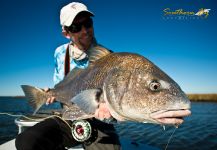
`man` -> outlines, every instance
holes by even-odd
[[[60,21],[62,26],[63,33],[66,38],[70,39],[71,42],[63,45],[57,48],[55,52],[55,67],[54,80],[55,84],[59,83],[69,71],[75,68],[85,69],[90,63],[104,56],[111,52],[97,43],[94,35],[93,22],[91,17],[94,16],[93,13],[88,10],[86,6],[80,3],[73,2],[67,5],[61,9],[60,17]],[[71,129],[66,122],[58,118],[51,118],[45,120],[26,130],[22,133],[17,136],[16,141],[16,148],[19,150],[62,150],[66,147],[71,147],[79,143],[73,138],[71,133]],[[104,150],[102,149],[116,150],[120,149],[120,145],[117,134],[115,134],[113,125],[104,123],[96,119],[88,119],[91,125],[95,132],[91,136],[88,140],[83,143],[85,149],[90,150]],[[111,115],[107,108],[105,104],[100,104],[98,108],[95,113],[95,117],[101,120],[105,118],[110,118]],[[173,120],[161,117],[163,118],[159,121],[163,124],[181,124],[184,120],[178,118]],[[170,115],[172,117],[183,117],[189,115],[189,112],[181,112],[177,114],[172,112]],[[52,97],[47,100],[47,104],[52,103],[55,99],[55,97]]]
[[[92,12],[91,13],[83,3],[72,2],[61,9],[60,16],[60,23],[61,21],[63,35],[71,41],[57,48],[54,55],[55,59],[55,64],[54,83],[57,84],[66,76],[68,72],[75,68],[85,69],[91,62],[101,57],[106,54],[110,53],[110,51],[103,47],[97,44],[97,42],[94,36],[93,22],[91,17],[94,16]],[[67,124],[63,121],[58,118],[50,118],[52,119],[47,119],[28,129],[19,135],[16,139],[16,146],[18,150],[38,150],[42,149],[51,150],[61,150],[66,148],[64,147],[71,147],[79,143],[72,137],[71,130]],[[96,133],[92,134],[91,138],[84,142],[84,148],[89,150],[102,149],[116,150],[120,149],[120,145],[117,134],[115,134],[113,125],[104,123],[96,119],[89,119],[90,124]],[[95,113],[95,117],[101,120],[105,118],[110,118],[111,116],[105,104],[101,104]],[[47,100],[47,104],[52,103],[55,99],[55,97],[52,97]],[[96,54],[97,54],[97,57],[91,57]],[[28,140],[28,143],[25,142]]]

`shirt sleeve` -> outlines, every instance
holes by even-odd
[[[54,66],[55,64],[54,69],[54,74],[53,79],[54,85],[58,84],[62,79],[63,81],[64,75],[64,70],[63,72],[64,67],[63,69],[64,60],[63,57],[64,59],[64,54],[63,49],[64,51],[63,47],[59,47],[55,50],[54,59]]]
[[[53,79],[54,85],[58,84],[62,79],[61,80],[61,76],[58,70],[58,65],[57,67],[58,64],[56,62],[57,62],[55,59],[55,65],[54,74]]]

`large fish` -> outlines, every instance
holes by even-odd
[[[172,116],[167,116],[167,112],[174,111],[180,112],[181,111],[190,109],[190,102],[185,93],[181,89],[177,83],[150,61],[142,56],[137,54],[127,53],[111,53],[95,61],[86,69],[76,69],[72,71],[58,84],[48,92],[45,92],[41,89],[26,85],[21,85],[26,96],[31,102],[36,109],[36,111],[46,102],[47,98],[52,96],[56,97],[56,100],[68,106],[66,113],[72,120],[84,117],[92,117],[99,104],[100,103],[105,102],[114,118],[118,120],[125,120],[141,122],[156,123],[160,123],[157,119],[151,116],[156,116],[156,114],[162,114],[166,118],[172,118]]]

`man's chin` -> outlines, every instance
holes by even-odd
[[[85,50],[89,49],[91,45],[92,41],[93,40],[82,39],[80,43],[80,44],[83,48],[81,49]]]

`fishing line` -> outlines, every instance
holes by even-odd
[[[175,127],[175,128],[172,133],[169,139],[168,140],[167,144],[165,148],[165,150],[167,150],[169,144],[175,132],[178,127]]]
[[[91,126],[89,122],[84,120],[73,120],[71,126],[70,125],[68,122],[61,117],[57,115],[53,115],[46,117],[38,119],[33,119],[35,118],[28,117],[25,115],[16,115],[9,113],[4,112],[0,112],[0,115],[6,115],[14,117],[22,117],[28,120],[34,121],[38,121],[38,122],[42,121],[46,119],[53,118],[55,117],[58,118],[64,122],[71,130],[72,135],[75,140],[79,142],[83,142],[88,140],[91,136],[92,132]]]
[[[35,121],[40,121],[51,118],[56,117],[63,121],[64,122],[68,125],[70,129],[72,128],[69,124],[68,122],[63,119],[61,119],[63,118],[57,115],[53,115],[39,119],[35,119],[30,117],[28,117],[25,115],[16,115],[9,113],[0,112],[0,115],[5,115],[13,117],[22,117],[28,120]]]

